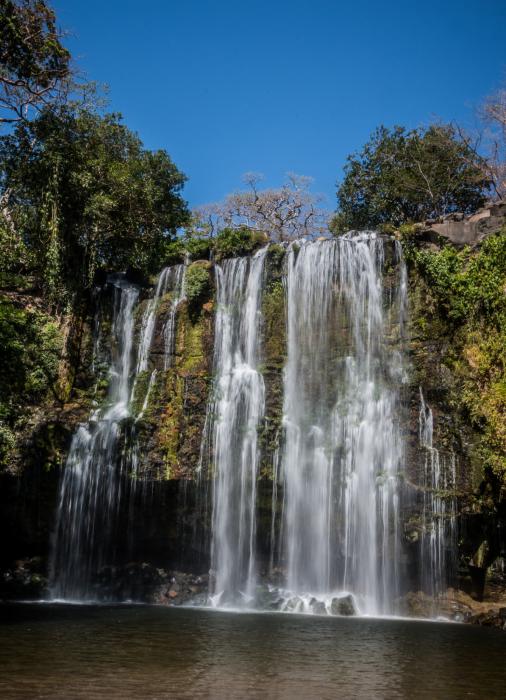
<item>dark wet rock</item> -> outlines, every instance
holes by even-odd
[[[486,612],[481,612],[469,617],[468,622],[472,624],[489,627],[492,627],[506,631],[506,607],[496,609],[492,609]]]
[[[302,611],[303,607],[303,600],[298,596],[294,596],[289,599],[286,602],[284,609],[290,612],[298,612]]]
[[[312,598],[310,602],[310,607],[313,613],[313,614],[320,615],[324,615],[326,614],[326,610],[325,603],[314,598]]]
[[[132,600],[142,602],[169,605],[178,605],[190,602],[195,598],[204,596],[207,600],[208,579],[207,575],[198,575],[174,571],[169,571],[146,562],[131,562],[124,567],[116,566],[103,567],[94,582],[96,598],[104,600]]]
[[[168,579],[167,584],[162,584],[155,592],[152,598],[152,602],[168,605],[179,605],[184,604],[203,605],[207,603],[208,593],[208,577],[204,575],[197,575],[180,572],[172,572],[167,577]]]
[[[3,572],[0,581],[0,599],[41,599],[47,597],[48,593],[48,581],[43,560],[39,556],[28,559],[16,561],[14,566],[8,569]]]
[[[404,616],[418,618],[429,618],[434,616],[434,612],[435,604],[433,599],[421,591],[409,592],[402,598],[396,601],[396,606],[400,614]]]
[[[352,616],[357,614],[354,601],[352,595],[345,595],[347,596],[333,598],[331,602],[330,611],[332,615],[348,616]]]
[[[420,591],[410,592],[397,601],[397,610],[399,614],[411,617],[422,618],[441,618],[459,622],[501,627],[501,619],[506,620],[506,607],[500,607],[500,604],[491,601],[484,603],[477,600],[460,590],[450,588],[440,596],[432,597]]]
[[[262,610],[278,610],[282,607],[284,600],[277,589],[266,585],[262,585],[257,587],[255,594],[255,599],[254,603],[256,608]]]

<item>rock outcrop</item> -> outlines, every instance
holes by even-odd
[[[441,220],[435,221],[427,221],[424,233],[429,237],[433,233],[457,246],[469,245],[473,246],[477,245],[489,235],[500,231],[506,220],[506,203],[491,203],[469,216],[456,213],[449,214]]]

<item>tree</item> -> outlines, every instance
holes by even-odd
[[[399,225],[408,221],[414,222],[437,218],[452,212],[471,213],[484,204],[491,185],[490,179],[484,172],[479,158],[471,145],[459,137],[457,129],[451,125],[433,125],[425,129],[421,128],[408,131],[403,127],[397,126],[390,130],[383,126],[376,130],[361,152],[349,155],[345,169],[345,176],[337,192],[338,210],[331,224],[334,233],[341,233],[351,229],[373,228],[384,223]]]
[[[489,156],[488,160],[490,175],[494,185],[494,189],[499,199],[506,199],[506,88],[501,88],[487,98],[482,110],[482,115],[485,122],[488,127],[487,139],[489,146]]]
[[[261,190],[258,186],[263,176],[256,173],[247,173],[243,179],[248,186],[248,190],[234,193],[227,196],[223,202],[200,208],[196,212],[199,223],[197,229],[205,232],[212,237],[221,229],[246,227],[253,230],[265,232],[273,241],[287,241],[303,236],[313,237],[327,231],[328,213],[318,206],[322,199],[309,191],[311,178],[288,173],[286,182],[281,187]]]
[[[54,105],[60,105],[65,101],[71,85],[72,74],[69,51],[62,45],[62,34],[56,25],[56,19],[53,10],[42,0],[0,0],[0,123],[13,123],[26,120],[38,110]]]
[[[122,124],[120,116],[113,114],[103,117],[87,111],[63,108],[59,113],[46,109],[31,123],[20,122],[12,133],[0,139],[0,164],[1,168],[0,195],[9,214],[10,224],[31,254],[28,262],[49,298],[59,304],[92,285],[97,270],[135,268],[147,273],[157,271],[176,232],[188,219],[187,207],[180,193],[186,178],[176,167],[166,152],[145,150],[139,138]]]

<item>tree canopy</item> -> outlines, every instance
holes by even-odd
[[[339,233],[352,229],[372,228],[385,223],[397,225],[410,221],[415,222],[439,217],[455,211],[471,214],[485,202],[491,183],[474,148],[465,140],[461,139],[452,125],[433,125],[427,128],[419,128],[409,131],[399,126],[389,129],[383,126],[377,129],[361,151],[349,156],[345,168],[345,176],[337,191],[338,211],[331,224],[334,233]]]
[[[0,191],[4,213],[2,225],[3,249],[13,252],[11,258],[3,261],[12,268],[34,273],[49,297],[61,301],[63,293],[91,287],[97,269],[134,267],[147,273],[158,269],[167,245],[188,218],[186,205],[180,193],[186,178],[176,167],[165,151],[147,151],[137,136],[121,123],[120,115],[101,116],[88,111],[63,108],[57,113],[48,109],[30,123],[20,122],[12,133],[0,139],[0,163],[2,175]]]
[[[54,11],[42,0],[0,0],[0,123],[9,123],[25,120],[36,111],[64,101],[70,86],[72,74],[69,51],[62,44],[62,35],[57,26]]]

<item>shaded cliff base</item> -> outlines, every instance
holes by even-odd
[[[146,562],[131,562],[123,567],[106,566],[96,575],[97,602],[129,601],[166,606],[209,606],[209,574],[204,573],[198,574],[156,567]],[[490,627],[506,630],[506,592],[502,582],[496,585],[491,581],[487,587],[487,593],[484,601],[478,601],[463,590],[450,588],[444,593],[434,598],[420,591],[410,592],[395,601],[394,609],[396,615],[418,619],[439,619]],[[258,586],[256,604],[252,609],[322,615],[353,616],[359,614],[353,596],[346,594],[328,596],[326,601],[310,596],[288,596],[267,579]],[[0,586],[0,600],[47,600],[51,598],[46,575],[47,570],[42,559],[35,557],[30,559],[16,561],[14,567],[3,571]]]
[[[99,567],[89,592],[90,599],[100,601],[134,601],[167,606],[207,604],[210,580],[209,533],[210,504],[205,499],[205,487],[200,493],[193,483],[179,480],[161,480],[131,489],[131,498],[126,500],[119,527],[123,535],[120,543],[107,559],[110,563]],[[58,478],[48,472],[36,488],[34,478],[28,480],[23,491],[15,492],[21,487],[11,476],[11,512],[2,507],[2,515],[20,527],[4,540],[0,570],[0,599],[42,600],[52,597],[48,586],[49,546],[54,511],[50,505],[56,501]],[[409,563],[403,594],[395,603],[395,614],[416,618],[444,619],[505,628],[506,580],[501,560],[491,566],[473,567],[462,557],[454,583],[459,585],[434,598],[417,588],[419,557],[416,543],[405,542],[405,563]],[[326,612],[318,598],[303,600],[296,596],[285,600],[279,591],[285,576],[281,564],[270,570],[270,520],[271,482],[265,478],[259,483],[260,503],[265,505],[259,512],[257,537],[259,578],[258,605],[263,610],[288,610],[321,614]],[[330,614],[356,614],[354,601],[342,597],[327,601]],[[1,493],[8,493],[3,479]]]

